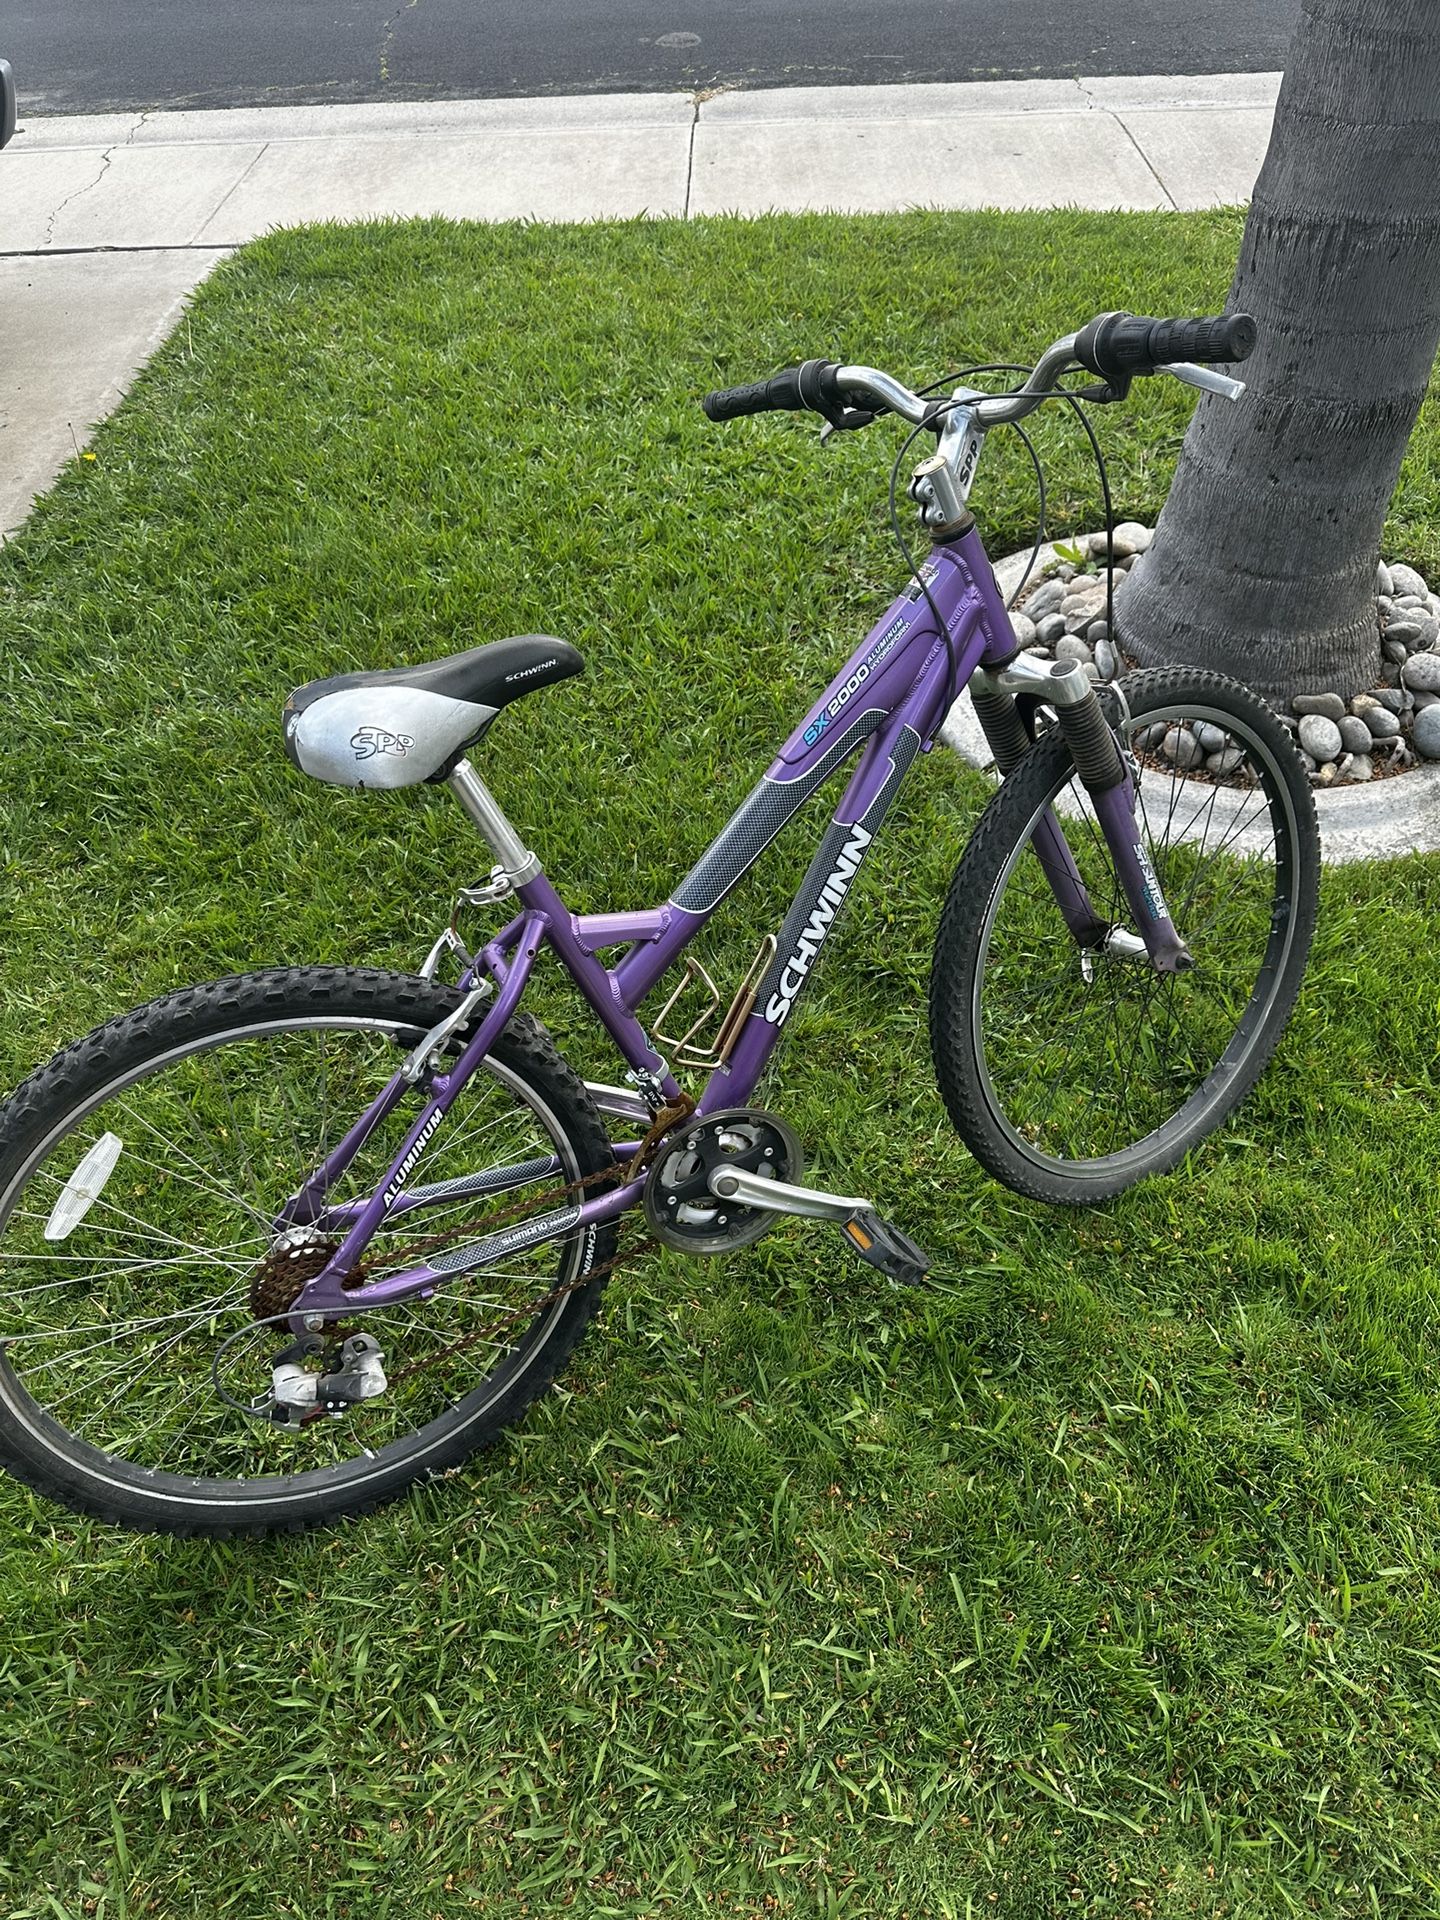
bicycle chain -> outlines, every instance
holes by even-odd
[[[619,1162],[505,1209],[458,1223],[443,1232],[427,1236],[387,1252],[386,1260],[403,1262],[422,1257],[477,1231],[490,1232],[513,1221],[528,1218],[605,1180],[628,1183],[646,1169],[667,1133],[695,1110],[695,1100],[684,1092],[657,1112],[635,1155],[626,1163]],[[415,1361],[389,1376],[388,1385],[391,1390],[426,1370],[492,1338],[495,1333],[523,1315],[529,1317],[558,1300],[607,1276],[624,1261],[638,1257],[658,1244],[649,1236],[622,1248],[611,1258],[562,1286],[553,1287],[528,1305],[504,1310],[499,1317],[437,1352]],[[363,1260],[346,1284],[354,1286],[364,1283],[369,1264]]]

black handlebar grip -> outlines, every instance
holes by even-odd
[[[1255,322],[1249,314],[1234,314],[1195,319],[1150,319],[1119,311],[1095,317],[1076,337],[1075,357],[1094,374],[1111,381],[1151,373],[1161,367],[1184,362],[1212,364],[1244,361],[1254,349],[1257,333]]]
[[[768,411],[806,411],[825,412],[841,403],[833,380],[834,364],[819,360],[810,360],[801,365],[785,369],[766,380],[735,388],[709,392],[702,401],[704,412],[711,421],[718,422]]]

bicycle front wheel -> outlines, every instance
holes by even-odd
[[[959,1135],[988,1170],[1017,1192],[1061,1204],[1094,1204],[1171,1167],[1234,1112],[1270,1059],[1293,1007],[1309,953],[1318,897],[1319,845],[1313,800],[1299,754],[1269,707],[1238,684],[1218,674],[1180,667],[1139,673],[1122,682],[1131,717],[1121,731],[1138,773],[1137,825],[1194,968],[1180,975],[1158,975],[1143,951],[1096,815],[1058,731],[1042,735],[991,800],[954,876],[938,932],[930,984],[930,1033],[938,1085]],[[1083,950],[1065,925],[1032,844],[1047,816],[1058,822],[1108,938],[1101,947]]]
[[[293,1426],[266,1417],[275,1359],[293,1340],[283,1317],[305,1277],[327,1264],[343,1229],[279,1228],[287,1204],[386,1085],[418,1038],[461,1003],[457,992],[403,975],[331,967],[253,974],[175,993],[106,1025],[32,1075],[0,1113],[0,1464],[44,1494],[113,1523],[180,1534],[266,1533],[367,1511],[416,1481],[452,1469],[511,1425],[552,1382],[594,1314],[616,1240],[613,1226],[572,1234],[465,1272],[426,1298],[352,1314],[319,1344],[363,1332],[379,1342],[389,1385],[336,1419],[320,1412]],[[487,1237],[486,1222],[614,1170],[613,1154],[592,1100],[534,1020],[515,1018],[461,1092],[398,1207],[365,1250],[367,1280],[415,1265],[414,1241],[453,1235],[460,1247]],[[355,1206],[373,1191],[426,1098],[417,1087],[378,1125],[325,1195],[329,1207]]]

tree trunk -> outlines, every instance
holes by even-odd
[[[1196,409],[1151,549],[1120,596],[1116,623],[1125,648],[1144,664],[1180,661],[1221,669],[1275,699],[1332,688],[1348,696],[1374,683],[1378,661],[1375,578],[1383,520],[1440,342],[1440,5],[1434,0],[1304,0],[1266,156],[1247,219],[1229,306],[1256,316],[1259,344],[1241,372],[1249,387],[1239,404],[1204,395]]]

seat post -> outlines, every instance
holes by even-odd
[[[461,757],[447,777],[447,782],[461,806],[490,847],[512,884],[519,886],[535,878],[541,871],[540,864],[533,852],[527,850],[496,800],[467,759]]]

